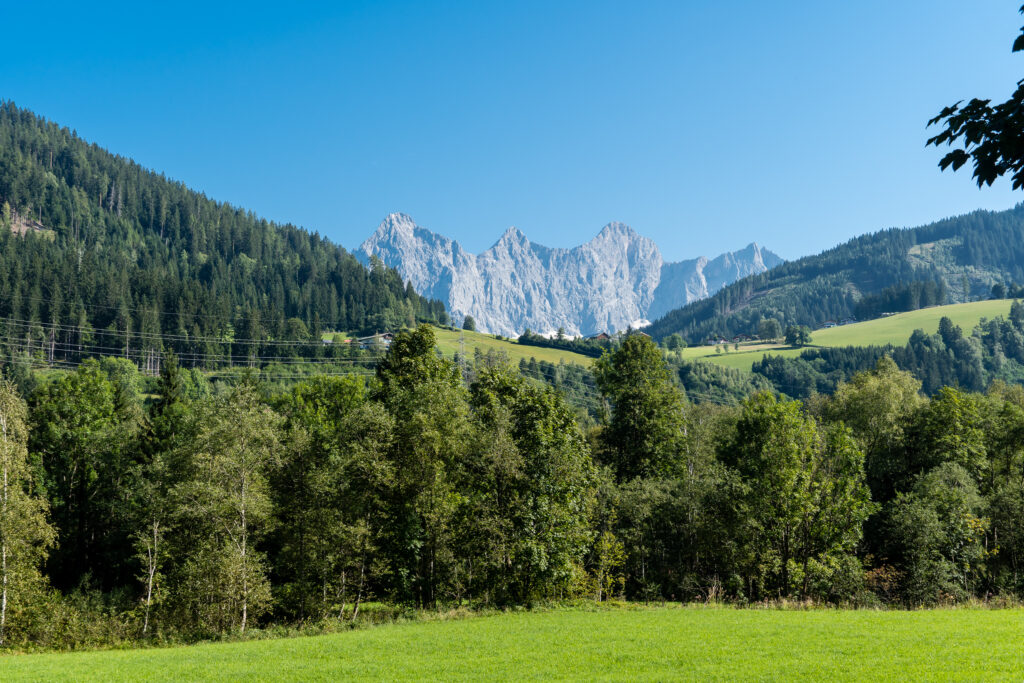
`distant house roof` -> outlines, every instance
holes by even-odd
[[[607,333],[602,331],[602,332],[596,334],[591,336],[587,337],[588,340],[610,340],[611,336]]]
[[[358,341],[361,342],[388,341],[393,341],[393,334],[389,333],[380,333],[382,334],[377,334],[359,338]]]

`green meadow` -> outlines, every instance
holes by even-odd
[[[593,363],[594,358],[573,352],[564,350],[519,344],[515,339],[500,339],[495,336],[477,332],[465,331],[433,326],[437,347],[445,357],[452,358],[459,350],[463,342],[467,356],[472,357],[475,348],[479,348],[484,353],[490,350],[504,352],[513,363],[518,363],[520,359],[534,358],[539,361],[546,361],[557,364],[561,362],[572,363],[588,367]],[[326,339],[333,338],[336,333],[328,332],[322,336]]]
[[[484,354],[489,350],[504,352],[514,364],[523,359],[535,358],[539,361],[574,363],[589,367],[594,359],[588,356],[568,351],[520,344],[514,340],[499,339],[491,335],[476,332],[462,331],[435,327],[434,331],[438,347],[446,357],[452,357],[460,348],[460,337],[464,336],[464,344],[467,355],[472,356],[474,349],[479,347]]]
[[[947,609],[918,611],[792,610],[664,607],[588,611],[566,610],[509,613],[447,621],[411,622],[323,636],[167,648],[12,656],[0,659],[0,681],[297,680],[549,680],[769,680],[850,681],[882,680],[947,681],[1022,680],[1024,673],[1021,645],[1024,634],[1024,610]]]
[[[967,334],[984,318],[1008,315],[1011,304],[1010,300],[1002,299],[931,307],[877,319],[812,332],[812,346],[832,347],[906,344],[915,329],[922,329],[929,333],[936,333],[941,317],[948,317]],[[783,356],[797,356],[804,350],[786,345],[756,344],[741,344],[737,351],[729,344],[729,352],[717,353],[714,346],[690,347],[682,351],[682,357],[691,360],[709,361],[723,366],[747,370],[766,353]]]

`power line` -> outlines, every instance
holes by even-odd
[[[159,307],[148,308],[136,306],[125,306],[94,303],[86,304],[77,299],[68,297],[62,304],[73,310],[79,305],[86,310],[104,309],[119,312],[123,310],[139,313],[154,313],[158,315],[175,318],[182,316],[191,319],[201,319],[214,320],[229,323],[237,321],[246,321],[265,322],[275,319],[269,316],[265,317],[242,316],[235,313],[221,314],[200,313],[196,312],[192,313],[181,311],[171,312],[155,310]],[[35,301],[50,304],[57,303],[53,298],[34,296],[23,296],[23,300]],[[320,321],[321,326],[328,326],[336,328],[347,325],[347,321]],[[345,298],[343,294],[338,293],[339,299]],[[426,301],[432,300],[419,294]],[[235,307],[240,304],[230,304]]]
[[[282,356],[218,353],[198,351],[181,351],[174,354],[180,359],[242,361],[259,360],[269,362],[292,363],[316,363],[335,364],[376,362],[376,358],[307,358],[292,356]],[[70,341],[44,340],[46,339],[27,344],[42,349],[58,349],[64,352],[75,353],[111,352],[109,355],[125,354],[124,345],[106,346],[90,343],[78,344]],[[21,345],[26,343],[24,337],[9,335],[0,335],[0,340]],[[155,349],[129,347],[129,353],[154,353],[160,356],[165,355],[163,351]]]
[[[62,324],[36,322],[13,318],[0,319],[0,323],[6,322],[22,328],[37,328],[47,331],[53,331],[83,335],[109,336],[123,338],[127,335],[132,338],[145,339],[160,341],[175,341],[185,343],[236,344],[246,344],[272,346],[303,346],[332,347],[331,343],[326,345],[323,340],[296,341],[292,340],[269,340],[250,338],[227,338],[191,336],[138,331],[119,331],[102,328],[84,327]]]

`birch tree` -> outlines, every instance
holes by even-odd
[[[32,493],[33,484],[27,449],[28,434],[27,421],[27,408],[10,381],[0,377],[0,648],[8,643],[9,615],[18,612],[28,597],[42,582],[38,569],[55,537],[54,531],[47,521],[47,506],[45,500]]]
[[[281,447],[278,436],[279,417],[261,403],[254,388],[242,385],[226,397],[214,401],[189,450],[192,477],[177,488],[188,523],[194,533],[183,547],[187,548],[182,583],[177,590],[187,609],[199,618],[201,626],[222,630],[236,629],[243,633],[251,620],[269,609],[271,594],[263,557],[256,547],[271,524],[272,510],[267,473],[277,464]]]
[[[181,479],[175,466],[178,460],[173,453],[182,450],[182,445],[191,442],[194,435],[196,420],[188,418],[188,407],[184,399],[183,381],[174,351],[167,351],[161,368],[158,395],[153,407],[145,444],[146,459],[137,470],[133,487],[133,538],[136,555],[141,571],[137,576],[142,588],[143,636],[150,634],[152,612],[164,599],[165,567],[170,558],[168,539],[172,534],[179,503],[172,494],[172,489]]]

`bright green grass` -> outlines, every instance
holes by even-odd
[[[528,360],[532,357],[557,364],[561,361],[590,367],[594,359],[584,355],[562,350],[525,345],[521,345],[515,341],[500,340],[490,335],[467,331],[463,332],[434,327],[438,347],[446,357],[452,357],[460,348],[460,334],[465,334],[465,349],[468,356],[472,356],[474,348],[479,347],[484,354],[489,349],[504,351],[513,363],[517,363],[524,358]]]
[[[992,318],[1000,315],[1007,316],[1012,302],[1008,300],[993,300],[932,307],[849,325],[815,331],[812,335],[814,344],[825,346],[859,346],[892,344],[897,345],[905,344],[915,329],[922,329],[929,333],[936,333],[941,317],[948,317],[968,334],[983,318]]]
[[[734,350],[730,343],[728,352],[716,353],[714,346],[689,347],[683,350],[681,355],[685,359],[709,362],[726,367],[749,371],[754,362],[762,359],[765,354],[784,356],[797,356],[805,349],[799,348],[793,348],[785,345],[759,344],[741,344],[738,350]],[[813,341],[817,342],[816,335]]]
[[[968,334],[982,319],[1008,315],[1011,304],[1011,300],[994,300],[932,307],[849,325],[817,330],[812,333],[813,346],[830,347],[882,345],[890,344],[899,345],[906,344],[915,329],[922,329],[929,333],[936,333],[941,317],[948,317]],[[702,346],[683,349],[682,354],[685,359],[709,361],[727,367],[749,370],[752,364],[767,354],[788,357],[798,356],[805,349],[796,349],[786,346],[757,345],[741,345],[738,351],[731,350],[727,353],[717,354],[713,346]]]
[[[944,610],[911,612],[738,610],[723,608],[654,608],[629,610],[517,613],[452,621],[409,623],[325,636],[160,649],[0,657],[0,680],[72,680],[135,681],[158,680],[485,680],[554,679],[657,680],[966,681],[1024,679],[1024,610]]]

